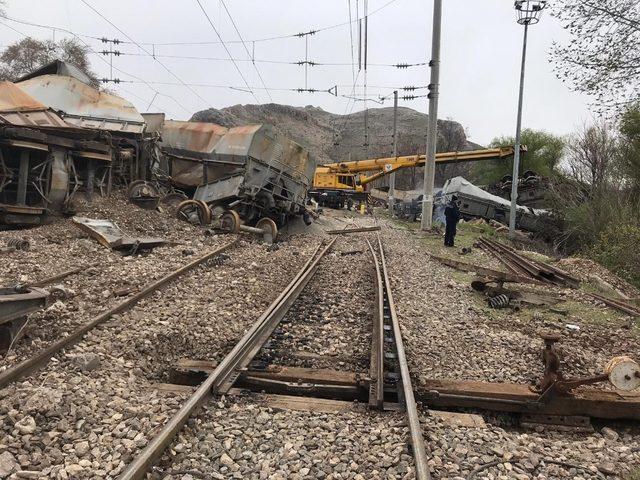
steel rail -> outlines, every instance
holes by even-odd
[[[90,265],[86,265],[71,269],[49,277],[30,283],[28,283],[24,286],[29,287],[41,287],[75,274],[79,273],[88,269],[96,266],[96,264],[92,264]]]
[[[142,479],[160,457],[194,412],[207,400],[212,397],[214,392],[219,393],[225,391],[237,377],[239,369],[248,364],[265,342],[318,269],[318,263],[335,242],[335,238],[318,254],[323,244],[318,246],[311,257],[290,283],[260,317],[253,326],[184,404],[169,420],[162,429],[133,460],[118,478],[120,480],[137,480]]]
[[[372,245],[367,238],[366,241],[371,253],[375,268],[375,280],[376,296],[374,312],[372,338],[372,343],[370,363],[370,376],[372,380],[369,391],[369,403],[370,407],[382,410],[384,402],[384,298],[383,283],[378,258]]]
[[[160,279],[150,284],[130,298],[123,301],[114,307],[96,316],[88,323],[76,329],[65,337],[55,342],[42,351],[5,371],[0,374],[0,389],[41,367],[54,355],[61,350],[71,346],[84,337],[84,335],[116,314],[129,310],[141,300],[160,288],[211,258],[234,246],[238,240],[234,240],[204,255],[184,266],[166,275]]]
[[[628,315],[633,317],[640,316],[640,308],[630,304],[626,303],[621,300],[609,298],[598,294],[592,293],[586,293],[591,297],[605,304],[610,307],[627,314]]]
[[[381,270],[387,297],[393,330],[397,359],[401,376],[401,380],[409,427],[417,480],[431,480],[422,431],[405,352],[393,297],[382,242],[379,234],[377,234],[378,239],[379,253],[381,264]]]
[[[481,238],[481,243],[487,247],[501,262],[505,263],[505,257],[509,259],[510,263],[526,274],[545,282],[561,286],[568,286],[576,289],[580,285],[580,280],[572,276],[565,271],[552,265],[525,257],[510,246],[485,238]]]

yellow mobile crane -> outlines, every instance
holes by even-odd
[[[406,168],[424,166],[426,155],[415,155],[361,160],[326,164],[317,166],[314,174],[313,187],[309,192],[309,197],[313,198],[322,206],[333,208],[342,208],[345,204],[356,203],[366,200],[366,185],[393,172]],[[436,154],[436,164],[445,164],[470,161],[493,160],[507,158],[515,154],[512,146],[487,149],[466,151],[445,152]],[[525,152],[527,147],[521,146],[521,152]]]

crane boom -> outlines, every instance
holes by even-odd
[[[377,170],[385,170],[385,166],[390,165],[401,168],[423,166],[426,158],[425,154],[409,156],[390,157],[324,164],[322,166],[336,173],[356,173]],[[498,159],[508,157],[514,154],[514,148],[511,146],[486,149],[466,151],[443,152],[436,154],[436,163],[441,164],[469,161],[476,161],[492,159]]]
[[[313,187],[309,193],[310,197],[318,200],[320,204],[339,207],[354,201],[361,201],[366,198],[365,185],[396,171],[406,168],[424,166],[426,155],[414,155],[360,160],[317,165],[314,176]],[[514,146],[508,146],[487,149],[436,153],[436,164],[445,164],[461,162],[504,159],[514,154]],[[521,146],[521,152],[526,152],[526,146]],[[368,175],[363,174],[368,171]]]

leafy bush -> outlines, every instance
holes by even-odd
[[[633,284],[640,287],[640,225],[632,218],[625,221],[615,222],[610,222],[602,232],[596,242],[587,252],[590,257],[607,267],[615,273]]]

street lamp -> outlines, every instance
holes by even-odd
[[[543,11],[547,5],[547,1],[537,0],[516,0],[514,4],[517,14],[517,21],[520,25],[524,25],[524,33],[522,53],[519,93],[516,134],[514,150],[513,172],[512,178],[511,201],[509,223],[509,234],[512,239],[515,235],[516,212],[518,189],[518,181],[521,143],[521,128],[524,82],[527,41],[529,25],[533,25],[538,23]]]

